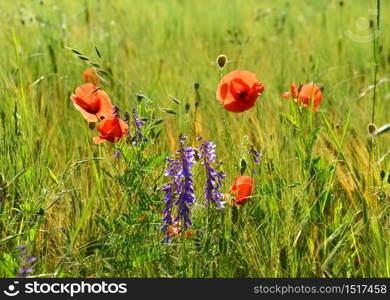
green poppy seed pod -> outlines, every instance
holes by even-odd
[[[221,56],[220,54],[217,58],[217,62],[218,66],[222,69],[225,65],[227,61],[227,59],[226,55],[221,54]]]
[[[370,123],[368,126],[368,129],[371,135],[372,134],[375,132],[376,128],[375,124]]]

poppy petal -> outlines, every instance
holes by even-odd
[[[251,86],[255,83],[258,82],[256,75],[256,74],[250,71],[244,70],[235,70],[222,77],[221,82],[226,83],[228,83],[235,79],[235,78],[239,78],[243,80],[247,85]]]
[[[298,91],[296,86],[293,82],[290,87],[291,93],[291,94],[293,97],[294,98],[298,98]]]
[[[80,106],[78,105],[79,104],[73,103],[75,107],[82,115],[88,122],[97,122],[97,116],[93,114],[89,113]]]
[[[254,102],[252,103],[248,103],[248,105],[243,105],[237,101],[231,100],[233,101],[225,102],[224,104],[224,108],[229,111],[231,112],[238,113],[243,112],[248,109],[254,106]]]
[[[218,100],[222,103],[224,103],[224,101],[227,97],[229,91],[229,87],[228,83],[224,83],[220,84],[217,90],[217,94],[216,96],[217,100]]]
[[[113,114],[113,106],[106,92],[102,90],[98,90],[100,91],[97,91],[97,97],[99,98],[100,102],[100,108],[97,114],[100,119],[105,118],[110,118]]]
[[[100,144],[106,142],[106,139],[100,136],[96,136],[94,137],[93,138],[93,143],[97,145],[98,144]]]
[[[253,192],[254,190],[254,182],[252,178],[248,176],[236,176],[234,184],[231,189],[231,192],[235,192],[235,196],[234,200],[236,205],[238,206],[243,204],[244,203],[249,200],[249,198]]]

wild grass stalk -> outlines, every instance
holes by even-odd
[[[380,28],[380,12],[381,8],[380,4],[381,2],[382,1],[378,0],[376,2],[376,29],[374,29],[373,48],[374,70],[374,84],[373,88],[372,105],[372,112],[371,123],[375,124],[376,101],[377,97],[377,80],[379,64],[379,59],[380,61],[379,54],[380,56],[379,49],[379,37],[381,33]]]

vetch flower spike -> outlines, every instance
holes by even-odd
[[[29,256],[27,251],[27,247],[24,245],[19,245],[15,247],[19,250],[19,256],[21,261],[18,273],[18,278],[26,278],[28,274],[29,274],[33,273],[33,269],[31,266],[37,259],[33,256]]]
[[[143,125],[144,127],[145,122],[140,119],[135,108],[133,108],[132,111],[132,117],[134,124],[135,131],[135,135],[131,138],[131,143],[133,146],[137,146],[137,145],[142,142],[146,142],[149,140],[143,135],[142,130]]]
[[[163,213],[163,224],[160,229],[166,233],[164,241],[169,242],[172,236],[172,232],[168,229],[172,229],[172,225],[179,224],[175,227],[180,227],[180,223],[182,220],[184,231],[193,224],[190,218],[190,213],[191,207],[195,200],[195,195],[194,193],[192,168],[195,162],[194,159],[195,150],[191,147],[185,147],[185,141],[189,138],[185,136],[180,141],[180,147],[176,152],[177,159],[167,158],[168,166],[165,170],[165,176],[171,177],[170,182],[164,186],[163,191],[165,194],[164,200],[166,204],[166,207]],[[177,211],[176,216],[172,216],[175,206]]]
[[[258,152],[257,151],[254,147],[254,145],[252,145],[251,144],[250,149],[248,152],[251,156],[255,164],[258,165],[260,164],[260,159],[262,156],[262,154]]]
[[[215,169],[220,167],[223,162],[219,162],[215,168],[213,165],[216,160],[215,149],[216,147],[214,143],[209,141],[204,141],[199,148],[199,156],[201,163],[205,168],[206,172],[205,193],[206,203],[207,206],[210,202],[215,204],[219,210],[224,208],[224,204],[222,200],[224,196],[220,191],[220,189],[223,185],[222,182],[226,175],[223,171],[216,171]]]

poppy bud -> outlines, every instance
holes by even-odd
[[[222,54],[217,57],[217,62],[218,66],[222,69],[225,65],[227,61],[227,57],[224,55]]]
[[[371,29],[372,28],[374,27],[374,22],[371,18],[369,21],[369,25]]]
[[[376,127],[374,124],[370,123],[368,126],[368,131],[369,129],[370,134],[373,134],[374,131],[375,133]]]
[[[82,76],[85,83],[89,83],[88,82],[95,84],[99,84],[100,82],[100,80],[95,69],[88,69],[86,70],[85,70]]]

